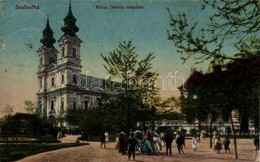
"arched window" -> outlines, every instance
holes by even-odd
[[[42,81],[41,77],[39,82],[40,86],[40,90],[42,87]]]
[[[73,76],[73,83],[77,83],[77,78],[75,74]]]
[[[61,101],[61,112],[64,112],[64,98],[62,98]]]
[[[72,54],[75,59],[77,55],[77,53],[75,46],[72,50]]]
[[[42,102],[43,101],[39,100],[39,104],[38,111],[41,115],[42,112]]]
[[[55,85],[55,80],[53,76],[51,79],[51,84],[53,88]]]
[[[76,101],[73,101],[73,109],[76,110]]]
[[[75,111],[77,106],[76,99],[76,98],[74,98],[73,101],[73,108]]]
[[[64,74],[62,74],[61,79],[61,83],[64,83]]]
[[[40,65],[43,65],[43,58],[41,56],[40,61]]]
[[[54,100],[51,100],[51,111],[54,111]]]
[[[62,48],[62,57],[66,56],[65,55],[65,48]]]
[[[87,100],[85,101],[84,102],[84,107],[83,105],[84,110],[87,110],[89,106],[87,105],[89,105],[89,101]]]
[[[50,57],[50,64],[55,63],[55,61],[53,57]]]

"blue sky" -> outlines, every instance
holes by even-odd
[[[178,0],[96,0],[89,1],[78,0],[72,0],[72,11],[77,20],[77,25],[79,28],[78,36],[83,41],[81,49],[82,73],[89,71],[88,74],[96,76],[103,77],[108,75],[103,66],[104,62],[99,54],[103,53],[104,55],[116,48],[121,41],[132,41],[136,48],[136,52],[142,59],[151,51],[156,57],[153,62],[154,71],[157,71],[162,78],[176,74],[180,78],[186,79],[189,75],[195,61],[191,60],[184,64],[177,53],[172,41],[167,40],[167,30],[170,30],[170,20],[166,7],[170,8],[173,14],[180,12],[187,12],[189,16],[188,18],[190,22],[195,21],[202,18],[202,24],[207,22],[208,14],[206,10],[203,14],[198,12],[201,2],[189,0],[184,1]],[[23,103],[25,99],[36,101],[37,83],[37,69],[39,61],[37,51],[41,44],[39,40],[42,38],[42,30],[45,28],[47,16],[49,14],[51,27],[54,32],[54,37],[56,41],[61,37],[63,33],[60,29],[63,24],[63,19],[67,15],[69,3],[69,0],[0,0],[0,62],[0,78],[1,82],[0,89],[1,93],[0,100],[0,114],[6,104],[12,105],[16,111],[23,111]],[[143,9],[110,9],[110,5],[115,6],[138,5],[143,7]],[[172,95],[178,95],[178,91],[166,87],[166,89],[160,92],[161,96],[166,97]],[[21,6],[24,5],[32,5],[39,6],[39,9],[16,9],[16,6]],[[195,66],[199,69],[207,69],[206,63]],[[97,5],[107,6],[107,9],[96,9]],[[55,47],[60,50],[57,41]],[[180,85],[182,80],[179,80],[177,85]]]

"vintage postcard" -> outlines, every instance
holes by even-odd
[[[99,159],[103,161],[124,161],[128,160],[153,161],[171,161],[175,158],[179,161],[229,161],[235,159],[242,161],[250,161],[257,160],[259,145],[260,69],[259,45],[260,3],[255,0],[250,1],[228,0],[219,1],[201,0],[36,0],[0,0],[0,147],[0,152],[4,161],[20,160],[38,152],[39,143],[72,143],[76,145],[84,145],[84,149],[77,147],[65,156],[63,151],[57,152],[58,156],[51,155],[47,158],[41,155],[27,159],[23,161],[36,161],[40,159],[60,161],[85,161]],[[18,157],[15,143],[37,144],[36,149]],[[80,156],[85,150],[94,157]],[[100,156],[93,153],[93,149],[100,152]],[[122,140],[131,144],[125,146]],[[120,155],[128,152],[128,157]],[[112,149],[99,150],[103,147]],[[156,155],[152,159],[150,155]]]

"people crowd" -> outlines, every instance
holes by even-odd
[[[153,154],[155,155],[160,153],[162,151],[162,147],[165,147],[165,156],[172,156],[172,149],[173,141],[175,140],[176,145],[178,154],[184,154],[186,136],[185,131],[177,131],[174,139],[174,135],[171,131],[166,131],[165,133],[161,133],[160,135],[156,132],[152,131],[148,129],[146,132],[137,131],[133,132],[130,132],[129,136],[124,132],[119,133],[116,138],[116,142],[115,147],[119,153],[123,155],[128,154],[128,160],[132,159],[135,160],[135,152],[138,151],[144,154],[150,155]],[[215,132],[213,134],[214,145],[214,149],[218,155],[221,153],[222,147],[224,148],[226,154],[229,153],[230,155],[230,150],[229,146],[231,142],[228,136],[225,136],[222,140],[219,133]],[[199,151],[199,144],[205,140],[207,135],[205,131],[201,131],[200,135],[194,134],[192,135],[191,146],[192,151]],[[106,149],[106,144],[109,140],[109,135],[107,131],[101,135],[100,140],[101,142],[100,147],[104,146]],[[257,149],[259,149],[259,140],[254,140],[254,144],[256,145]]]
[[[160,135],[157,133],[150,130],[145,131],[147,132],[135,131],[137,132],[131,132],[128,138],[126,133],[122,132],[116,137],[116,141],[115,148],[119,150],[117,151],[123,155],[127,153],[128,151],[128,153],[129,160],[132,154],[133,158],[134,160],[135,158],[135,152],[136,150],[141,152],[141,153],[149,155],[154,154],[158,154],[162,151],[162,147],[166,146],[166,156],[171,156],[172,154],[172,144],[174,140],[173,132],[172,134],[169,130],[165,133],[161,133]],[[185,132],[181,131],[178,131],[175,140],[178,150],[180,154],[184,154],[183,150],[185,146]]]

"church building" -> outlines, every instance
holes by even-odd
[[[81,72],[82,66],[80,57],[81,53],[80,49],[82,41],[76,34],[79,30],[76,24],[77,19],[73,15],[70,2],[67,15],[64,19],[64,24],[61,28],[64,34],[62,35],[58,41],[60,49],[58,50],[53,46],[56,41],[53,36],[53,32],[50,26],[49,19],[48,17],[45,29],[43,31],[43,36],[41,40],[42,46],[38,49],[39,63],[37,75],[39,84],[37,95],[37,113],[48,117],[52,116],[56,117],[60,115],[64,115],[67,110],[72,109],[87,109],[90,107],[98,105],[98,100],[102,93],[102,88],[100,87],[102,79],[91,76],[82,75]],[[93,87],[89,83],[95,81],[99,81],[97,85]]]

